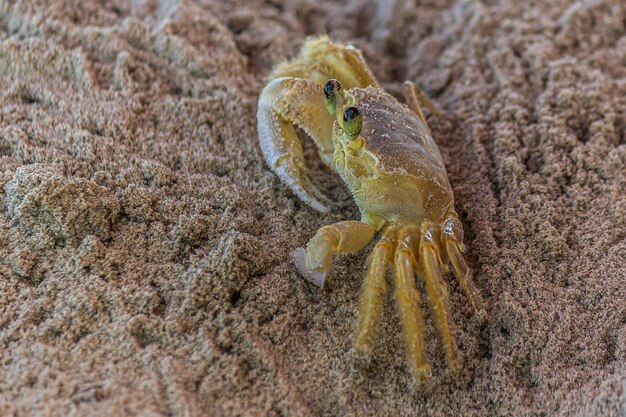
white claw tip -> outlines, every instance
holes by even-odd
[[[327,275],[327,271],[323,270],[309,269],[307,265],[307,259],[306,250],[303,248],[298,248],[293,251],[292,258],[294,263],[300,275],[322,289]]]
[[[331,210],[327,206],[317,200],[313,200],[309,201],[305,200],[306,203],[316,210],[322,213],[327,213]]]

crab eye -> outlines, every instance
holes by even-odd
[[[329,79],[324,86],[324,102],[328,111],[332,115],[336,115],[337,100],[337,96],[341,90],[341,85],[339,81],[335,79]]]
[[[362,116],[358,108],[354,106],[351,106],[345,109],[343,117],[344,122],[343,125],[343,129],[350,139],[355,139],[359,134],[361,130],[362,126]]]

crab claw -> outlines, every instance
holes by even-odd
[[[272,80],[263,90],[259,98],[257,116],[259,141],[262,152],[269,166],[290,189],[302,200],[313,208],[321,212],[328,212],[327,199],[311,182],[306,172],[305,163],[300,141],[294,129],[293,124],[299,125],[316,140],[319,135],[318,129],[326,128],[327,120],[332,120],[325,114],[307,114],[311,107],[325,111],[323,106],[306,106],[314,97],[321,102],[321,93],[313,88],[309,80],[287,77]],[[320,123],[302,123],[302,118],[309,118]],[[320,154],[325,153],[330,150],[320,148]]]
[[[329,268],[311,268],[309,265],[309,261],[307,258],[307,254],[306,249],[301,247],[294,250],[292,257],[294,263],[300,275],[312,283],[322,289],[329,272]]]
[[[357,221],[345,221],[322,227],[308,243],[306,248],[297,248],[292,255],[293,262],[301,275],[321,289],[333,266],[333,258],[334,254],[355,252],[366,246],[371,241],[376,229],[368,223]]]

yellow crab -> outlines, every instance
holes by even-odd
[[[417,382],[421,382],[430,376],[431,370],[425,355],[424,326],[420,294],[415,284],[415,273],[421,278],[430,303],[434,323],[441,337],[449,367],[456,369],[458,364],[456,343],[452,335],[447,290],[442,278],[449,260],[474,312],[481,308],[480,296],[472,283],[463,256],[463,228],[454,209],[454,197],[441,156],[419,104],[436,111],[413,83],[405,83],[406,106],[380,88],[358,49],[332,42],[325,36],[307,39],[295,59],[278,64],[259,98],[257,115],[260,146],[268,165],[296,195],[313,208],[323,212],[328,211],[327,200],[308,179],[301,147],[294,125],[304,130],[316,142],[322,162],[339,174],[353,195],[361,213],[361,221],[345,221],[322,227],[304,248],[296,249],[292,255],[299,273],[322,288],[330,271],[334,254],[358,251],[366,246],[378,231],[382,235],[367,259],[367,271],[361,296],[355,350],[366,357],[370,357],[383,295],[387,291],[386,275],[388,267],[392,267],[395,298],[402,325],[410,367]]]

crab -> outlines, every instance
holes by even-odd
[[[361,221],[348,220],[321,227],[304,248],[295,249],[292,257],[299,274],[322,288],[332,268],[334,254],[357,252],[369,244],[376,234],[381,235],[366,261],[366,274],[361,293],[354,345],[356,352],[367,358],[372,357],[376,331],[384,295],[387,291],[387,270],[392,269],[394,293],[406,347],[408,363],[416,382],[420,383],[431,378],[432,371],[425,352],[425,322],[422,310],[422,298],[414,276],[421,278],[430,305],[433,322],[440,336],[448,366],[455,371],[459,367],[458,350],[453,334],[447,289],[442,277],[450,264],[473,312],[483,309],[481,298],[470,277],[470,272],[464,259],[463,228],[454,207],[454,197],[443,160],[422,110],[422,105],[432,113],[439,111],[412,82],[404,82],[405,105],[381,88],[364,60],[362,52],[355,47],[332,42],[327,36],[306,39],[297,57],[276,65],[259,97],[257,118],[260,147],[269,166],[292,192],[312,208],[322,212],[329,212],[329,202],[308,177],[300,141],[294,127],[298,127],[312,138],[322,161],[342,178],[360,211]]]

